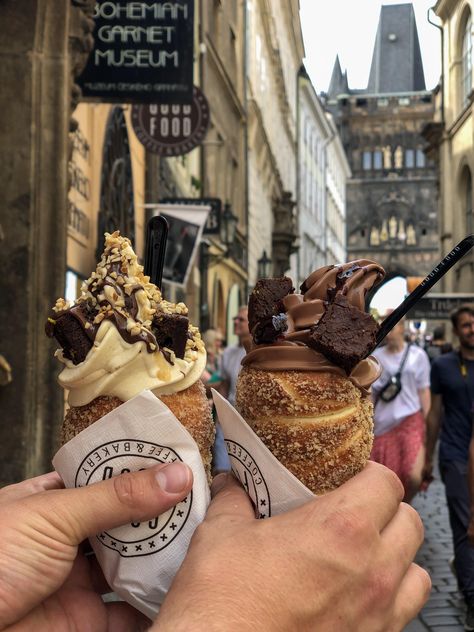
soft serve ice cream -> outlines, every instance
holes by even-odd
[[[105,235],[105,249],[95,271],[82,285],[81,294],[73,305],[59,298],[46,325],[46,335],[56,338],[61,347],[55,354],[64,367],[59,376],[59,382],[68,392],[68,402],[71,407],[66,416],[63,436],[66,440],[107,412],[146,389],[150,390],[166,403],[190,432],[200,447],[206,466],[210,464],[210,447],[214,431],[203,386],[199,379],[205,367],[206,352],[198,329],[189,324],[187,307],[182,303],[173,304],[164,300],[159,289],[145,276],[130,241],[117,232]]]
[[[374,319],[365,312],[365,295],[384,275],[384,269],[373,261],[359,260],[347,264],[327,266],[312,273],[302,285],[300,293],[295,293],[290,278],[262,279],[257,282],[249,301],[249,325],[254,342],[242,362],[243,368],[238,379],[236,405],[243,417],[277,458],[308,487],[315,493],[323,493],[338,486],[364,466],[370,453],[373,438],[372,405],[369,388],[381,373],[379,363],[368,354],[375,346],[375,338],[378,326]]]

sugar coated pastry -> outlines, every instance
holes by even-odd
[[[249,327],[254,341],[243,361],[237,384],[236,407],[246,421],[282,464],[316,494],[322,494],[336,488],[362,469],[369,458],[373,439],[373,407],[370,396],[370,386],[382,372],[376,359],[367,354],[374,348],[378,324],[365,310],[365,294],[384,277],[384,269],[371,260],[359,260],[341,265],[326,266],[312,273],[301,286],[299,294],[295,292],[290,278],[259,279],[249,299]]]

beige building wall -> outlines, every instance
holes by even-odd
[[[332,133],[326,149],[326,166],[325,170],[326,178],[326,264],[341,263],[347,260],[346,237],[346,185],[351,175],[350,167],[339,135],[332,117],[328,116],[328,120]]]
[[[298,226],[300,246],[298,253],[298,266],[297,283],[301,284],[313,270],[326,265],[328,217],[326,187],[326,166],[327,146],[331,138],[332,130],[323,107],[308,77],[304,75],[299,78],[299,140],[298,157],[299,165]]]
[[[248,17],[248,49],[247,53],[249,185],[249,284],[253,286],[257,277],[257,262],[264,250],[272,257],[271,247],[275,230],[274,209],[285,192],[289,192],[292,201],[296,201],[297,193],[296,173],[297,155],[297,77],[304,54],[299,18],[299,3],[293,0],[282,3],[265,0],[251,0],[247,3]],[[291,266],[287,258],[287,269]],[[290,234],[287,241],[292,241]]]
[[[244,97],[245,2],[199,2],[201,70],[202,88],[209,102],[211,113],[211,125],[202,149],[202,197],[215,197],[222,201],[222,210],[227,202],[238,221],[235,241],[228,252],[219,235],[205,235],[209,248],[208,268],[200,268],[206,276],[204,283],[207,290],[208,322],[211,327],[218,327],[226,334],[228,342],[232,342],[232,319],[236,311],[236,303],[246,300],[247,274],[247,192],[246,119]]]
[[[440,222],[442,251],[447,252],[467,234],[474,232],[473,209],[473,191],[474,168],[473,81],[472,52],[470,65],[463,53],[463,39],[469,36],[471,48],[473,42],[472,25],[474,6],[473,0],[438,0],[434,10],[442,22],[444,44],[443,49],[443,61],[444,79],[443,83],[444,113],[441,108],[442,100],[438,99],[439,106],[438,119],[443,131],[439,139],[440,193]],[[470,293],[474,291],[474,254],[471,252],[451,271],[445,276],[441,286],[448,292]],[[471,27],[465,31],[470,21]]]

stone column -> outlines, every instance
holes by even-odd
[[[4,238],[0,243],[2,270],[0,277],[0,352],[12,367],[12,381],[0,389],[0,486],[51,469],[51,457],[56,447],[57,430],[63,416],[63,393],[56,383],[57,365],[53,357],[55,345],[44,335],[44,322],[56,298],[64,293],[66,257],[68,170],[72,78],[75,62],[74,44],[69,35],[73,22],[80,31],[86,18],[81,9],[88,3],[80,0],[1,0],[0,5],[0,22],[3,26],[0,42],[0,110],[2,114],[0,125],[0,221]]]

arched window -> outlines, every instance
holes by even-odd
[[[406,149],[405,154],[405,167],[410,169],[415,167],[415,154],[414,150],[410,148],[411,149]]]
[[[471,15],[469,14],[468,18],[467,18],[462,41],[462,103],[464,107],[467,104],[469,96],[472,90],[472,37],[471,30],[472,26]]]
[[[424,168],[426,165],[426,156],[422,149],[417,149],[416,152],[416,166],[419,168]]]
[[[370,170],[372,167],[372,155],[370,151],[364,151],[362,155],[362,166],[363,170]]]
[[[382,169],[383,167],[383,155],[381,150],[377,149],[373,151],[373,168],[377,170]]]

